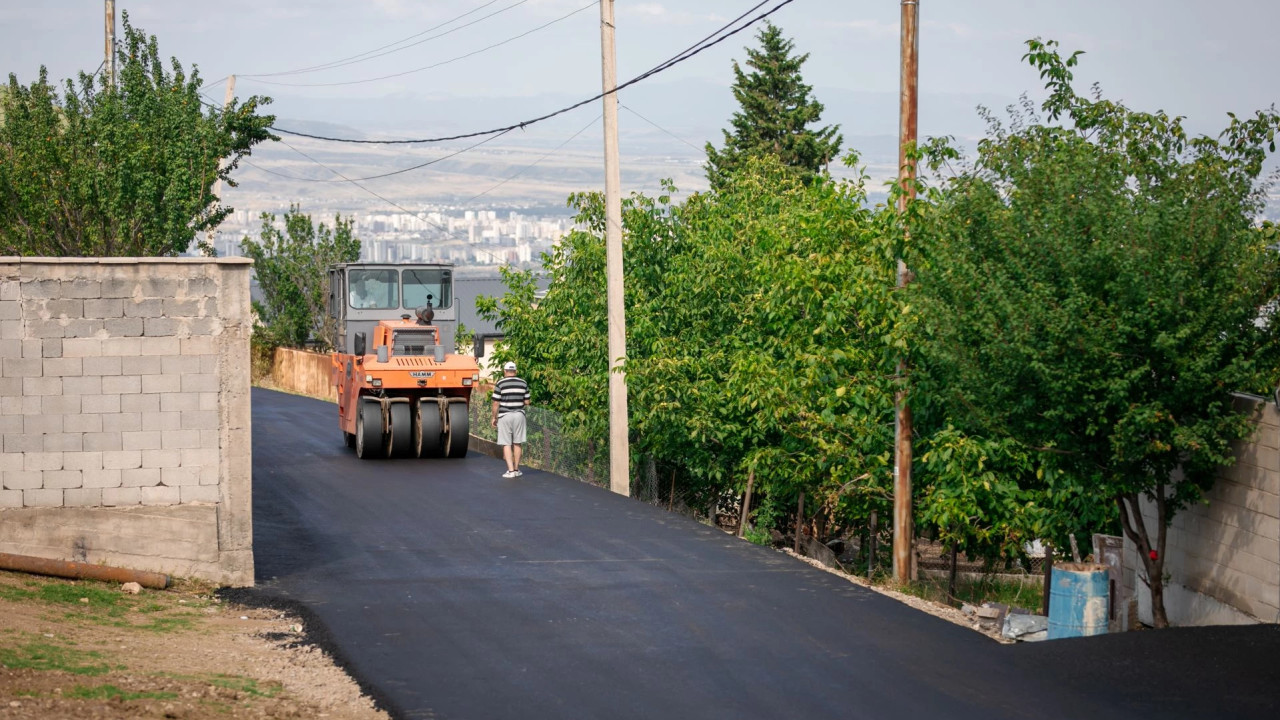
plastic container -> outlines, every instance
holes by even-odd
[[[1048,639],[1093,636],[1108,633],[1109,583],[1108,566],[1100,564],[1064,563],[1053,567],[1050,595],[1048,630]]]

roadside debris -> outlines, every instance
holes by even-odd
[[[1024,642],[1035,642],[1047,639],[1048,618],[1044,616],[1031,614],[1011,613],[1005,619],[1002,630],[1003,637]]]

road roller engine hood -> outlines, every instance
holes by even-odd
[[[478,367],[473,358],[449,353],[439,343],[439,328],[412,320],[406,315],[396,320],[383,320],[375,327],[371,354],[363,356],[361,366],[367,384],[372,387],[410,387],[471,386],[478,380]]]

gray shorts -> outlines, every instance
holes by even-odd
[[[523,412],[516,411],[507,413],[499,417],[497,425],[497,443],[501,445],[524,444],[526,440],[526,418]]]

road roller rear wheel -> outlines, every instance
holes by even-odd
[[[448,404],[449,430],[445,438],[445,453],[447,458],[462,458],[466,456],[469,442],[469,426],[468,407],[466,403],[455,402]]]

